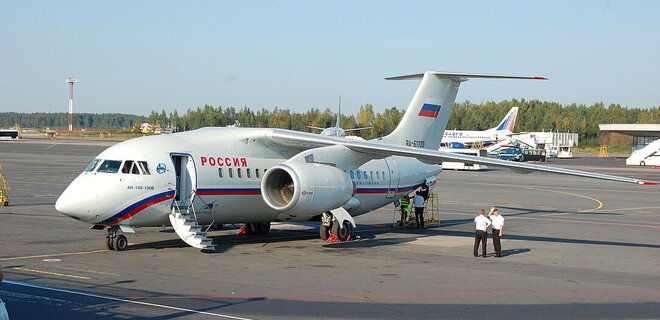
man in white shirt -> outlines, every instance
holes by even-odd
[[[487,251],[486,247],[487,243],[487,229],[491,223],[489,219],[485,215],[485,211],[480,208],[479,215],[474,219],[476,227],[475,236],[475,241],[473,251],[474,258],[478,256],[478,250],[480,242],[481,242],[483,248],[482,251],[482,257],[486,257],[486,253]]]
[[[501,244],[500,240],[503,234],[504,224],[504,219],[497,208],[492,207],[488,216],[490,218],[492,227],[492,234],[495,253],[495,257],[501,257]]]
[[[413,200],[413,204],[415,212],[416,223],[418,228],[424,228],[424,210],[425,202],[424,198],[420,193],[418,190]]]

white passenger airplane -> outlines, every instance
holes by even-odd
[[[341,95],[339,98],[339,105],[336,122],[335,126],[333,127],[324,128],[312,126],[306,126],[309,128],[321,130],[320,134],[326,136],[345,137],[347,132],[357,131],[369,129],[372,127],[362,127],[358,128],[346,129],[341,128],[341,123],[340,125],[341,117]]]
[[[445,130],[441,142],[441,146],[455,148],[465,148],[479,142],[484,146],[488,146],[503,140],[507,138],[507,136],[513,133],[518,111],[518,107],[512,107],[507,114],[497,126],[483,131],[451,130]]]
[[[532,77],[428,71],[424,73],[388,78],[392,80],[418,79],[422,80],[400,123],[392,133],[379,139],[368,141],[268,128],[206,128],[167,135],[141,137],[119,143],[101,152],[68,187],[56,202],[56,209],[63,214],[91,225],[95,229],[108,229],[106,244],[111,250],[126,250],[128,239],[118,231],[133,232],[133,227],[150,227],[171,224],[179,237],[191,246],[203,249],[214,249],[201,225],[244,223],[255,233],[262,234],[269,231],[271,221],[305,221],[321,216],[320,237],[325,240],[332,233],[346,241],[355,223],[352,216],[364,214],[390,203],[426,183],[432,187],[442,168],[439,164],[443,161],[457,161],[507,167],[520,171],[541,171],[640,184],[657,184],[652,181],[523,163],[513,162],[437,151],[460,84],[470,78],[531,79],[546,79],[542,77]]]

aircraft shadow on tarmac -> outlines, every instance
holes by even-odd
[[[202,251],[205,253],[222,253],[236,245],[247,244],[255,244],[263,243],[264,245],[285,242],[292,242],[296,240],[308,240],[318,238],[318,232],[306,229],[302,230],[282,230],[272,229],[268,235],[239,235],[235,233],[228,234],[227,231],[235,231],[226,226],[222,230],[226,234],[211,235],[208,236],[216,247],[215,251],[207,250]],[[173,239],[154,241],[130,245],[127,250],[154,249],[179,248],[185,248],[190,247],[177,237]],[[170,229],[158,231],[162,233],[175,233]]]
[[[463,224],[473,223],[473,218],[461,219],[443,220],[439,228],[413,229],[374,228],[370,225],[359,225],[354,234],[355,240],[346,242],[322,244],[324,248],[341,249],[378,247],[394,245],[415,241],[419,238],[433,236],[445,236],[474,238],[473,231],[449,230],[445,228]],[[224,252],[236,245],[249,244],[260,244],[293,243],[298,240],[311,240],[318,239],[318,233],[314,227],[309,229],[291,230],[279,230],[274,227],[268,235],[238,235],[234,233],[213,235],[209,236],[216,247],[216,251],[203,251],[211,254]],[[651,244],[627,242],[552,237],[515,234],[506,234],[503,239],[527,241],[537,241],[549,243],[558,243],[648,248],[660,248],[659,244]],[[178,248],[184,248],[188,247],[184,242],[177,238],[130,245],[127,250]],[[378,237],[389,233],[409,233],[412,237]],[[506,216],[523,215],[539,213],[557,212],[553,211],[524,211]],[[505,255],[510,255],[529,252],[529,249],[517,248]],[[167,229],[160,232],[169,233]],[[224,231],[229,231],[226,225]]]

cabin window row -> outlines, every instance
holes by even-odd
[[[254,178],[259,179],[261,176],[260,169],[256,169],[252,170],[251,168],[218,168],[218,174],[219,178],[226,178],[224,177],[232,178],[236,177],[237,178],[242,178],[244,177],[249,179]],[[263,173],[265,174],[267,169],[263,169]]]
[[[219,178],[244,178],[244,177],[249,179],[254,178],[259,179],[261,175],[260,169],[242,168],[218,168],[218,174]],[[351,179],[366,180],[386,180],[386,175],[385,171],[368,171],[352,170],[348,172],[351,178]],[[263,169],[263,173],[265,174],[267,169]]]
[[[358,170],[350,170],[349,173],[351,179],[366,180],[384,180],[386,179],[386,175],[385,171],[375,171],[375,175],[374,176],[374,171],[368,171],[370,172]]]

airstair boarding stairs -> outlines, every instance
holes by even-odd
[[[202,230],[202,226],[198,224],[193,206],[183,206],[174,204],[172,207],[172,212],[169,216],[170,221],[176,233],[184,242],[193,247],[205,250],[215,250],[212,240],[208,238],[206,232]]]
[[[513,142],[511,138],[509,137],[507,137],[507,138],[497,143],[491,145],[486,148],[487,152],[489,153],[494,152],[500,149],[504,146],[507,146],[512,144]]]
[[[177,179],[175,196],[172,203],[172,211],[169,217],[171,224],[177,234],[184,242],[193,247],[205,250],[214,250],[211,239],[207,238],[206,231],[202,231],[202,228],[198,221],[193,202],[196,196],[195,185],[196,187],[196,172],[191,155],[181,154],[183,155],[172,155],[172,158]]]

